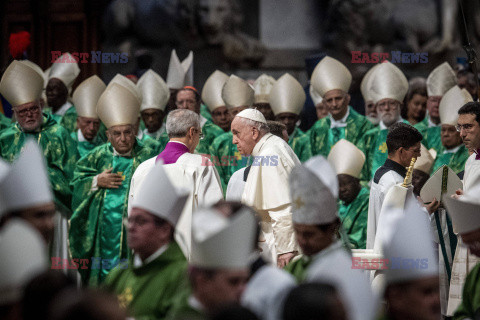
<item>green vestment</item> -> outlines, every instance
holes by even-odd
[[[293,132],[289,139],[288,143],[297,156],[301,162],[307,161],[312,155],[311,147],[310,142],[309,136],[303,132],[296,126]]]
[[[104,143],[104,141],[98,137],[98,135],[91,141],[86,140],[84,141],[78,141],[78,132],[73,132],[70,134],[71,138],[77,142],[77,146],[78,152],[80,157],[83,157],[91,151],[96,147]]]
[[[205,104],[201,104],[200,111],[200,115],[202,116],[211,122],[213,122],[212,116],[209,109],[208,108]]]
[[[74,174],[74,178],[71,183],[73,187],[73,195],[72,207],[74,212],[70,221],[69,237],[70,243],[70,250],[73,258],[84,259],[110,259],[115,262],[128,256],[128,249],[126,245],[126,237],[123,219],[127,217],[127,209],[128,193],[131,179],[134,172],[140,163],[157,155],[155,151],[143,145],[143,143],[137,140],[133,148],[131,157],[122,157],[114,154],[114,149],[110,143],[103,144],[93,150],[78,162]],[[92,191],[92,181],[95,176],[112,167],[112,172],[121,174],[124,180],[121,186],[117,189],[98,188]],[[104,280],[110,269],[102,266],[97,268],[79,269],[83,282],[92,285],[98,285]]]
[[[435,162],[433,166],[432,173],[433,173],[439,168],[443,165],[448,165],[455,173],[459,173],[465,169],[465,164],[469,156],[468,149],[462,144],[458,150],[454,153],[448,152],[450,153],[444,153],[443,151],[436,156]]]
[[[0,112],[0,130],[7,128],[12,125],[12,120],[4,115],[4,114]]]
[[[437,152],[438,153],[443,152],[443,146],[441,142],[441,126],[437,126],[435,127],[428,127],[423,134],[424,135],[423,144],[429,149],[434,148]]]
[[[176,242],[172,241],[161,255],[152,261],[138,267],[133,267],[133,259],[129,259],[128,269],[126,265],[116,267],[108,276],[105,283],[107,290],[116,294],[122,307],[127,308],[129,314],[137,320],[144,319],[164,319],[172,307],[175,296],[179,292],[186,286],[187,262],[180,248]]]
[[[463,294],[461,303],[455,312],[453,318],[454,320],[469,319],[475,319],[480,309],[480,264],[477,264],[470,272],[467,276],[463,289]]]
[[[78,159],[77,145],[66,130],[61,126],[48,114],[43,114],[43,122],[40,132],[30,133],[23,132],[17,123],[2,131],[0,135],[0,156],[9,162],[13,162],[18,156],[27,138],[33,138],[39,145],[43,151],[46,161],[49,178],[55,198],[55,202],[59,211],[69,214],[71,210],[72,191],[69,185]]]
[[[349,204],[345,206],[344,202],[339,200],[339,216],[342,223],[342,226],[348,237],[349,242],[353,247],[353,249],[366,249],[367,226],[369,197],[369,189],[363,186],[356,198]]]
[[[331,124],[330,117],[319,119],[307,133],[309,135],[310,139],[312,155],[320,155],[327,157],[333,145],[341,139],[345,139],[356,145],[360,142],[365,133],[373,127],[373,125],[365,116],[361,115],[351,107],[349,107],[349,114],[346,120],[346,127],[340,128],[330,128]]]

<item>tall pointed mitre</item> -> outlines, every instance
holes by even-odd
[[[465,104],[473,101],[472,97],[469,92],[464,89],[460,89],[456,84],[444,94],[440,102],[439,107],[439,112],[441,124],[453,125],[453,126],[457,125],[458,115],[458,110]]]
[[[463,184],[458,176],[449,166],[443,165],[435,171],[425,183],[420,192],[420,197],[424,203],[432,202],[434,198],[438,201],[443,202],[445,198],[449,197],[453,194],[459,189],[463,189]]]
[[[451,197],[445,197],[444,200],[445,205],[452,220],[455,232],[462,234],[468,233],[480,229],[480,202],[479,198],[480,190],[480,179],[477,179],[477,183],[473,184],[473,187],[466,191],[464,195],[458,199],[455,199]]]
[[[178,57],[175,49],[172,49],[171,55],[166,81],[169,88],[174,89],[179,89],[185,86],[189,85],[193,85],[193,53],[191,50],[186,59],[181,62]]]
[[[7,305],[21,301],[24,288],[34,277],[43,272],[48,270],[49,266],[47,258],[48,254],[45,242],[37,230],[33,228],[30,224],[22,219],[14,218],[7,222],[0,231],[0,254],[2,258],[0,261],[0,305]]]
[[[102,122],[109,128],[113,126],[122,125],[135,125],[138,119],[140,107],[140,103],[137,98],[132,92],[132,91],[117,83],[110,83],[99,99],[97,105],[97,113]]]
[[[224,269],[241,269],[249,266],[251,257],[257,240],[256,237],[257,223],[252,209],[244,207],[230,217],[226,217],[218,211],[214,209],[202,209],[194,213],[192,219],[192,247],[190,264],[201,268]]]
[[[73,94],[72,98],[75,108],[77,112],[78,116],[82,117],[91,118],[98,118],[97,112],[96,108],[98,100],[106,88],[105,84],[98,76],[94,75],[83,81],[76,89]]]
[[[433,238],[430,229],[429,220],[418,204],[413,200],[403,214],[390,216],[386,213],[385,218],[394,218],[393,223],[389,223],[390,227],[382,240],[382,245],[385,258],[388,259],[391,265],[386,271],[386,285],[423,279],[432,277],[438,277],[438,264],[432,244]],[[408,262],[408,267],[403,263]]]
[[[119,84],[130,91],[137,99],[141,105],[142,100],[142,96],[140,91],[137,87],[135,83],[134,83],[126,77],[120,74],[116,74],[114,78],[110,81],[107,87],[107,88],[112,85],[116,83]]]
[[[25,64],[15,60],[8,67],[5,71],[0,82],[0,92],[2,95],[13,107],[39,100],[41,96],[44,85],[44,80],[41,74]]]
[[[331,57],[327,56],[320,61],[315,68],[312,74],[311,83],[317,93],[318,92],[323,98],[326,93],[332,90],[337,89],[341,90],[344,92],[348,93],[352,80],[352,76],[350,72],[346,67],[346,66],[339,61]]]
[[[229,78],[226,74],[218,70],[216,70],[209,76],[203,87],[201,96],[203,101],[211,112],[217,108],[226,105],[222,98],[222,90],[225,83]]]
[[[253,85],[255,93],[254,96],[254,103],[269,103],[269,98],[271,90],[276,81],[274,78],[265,74],[261,74],[255,81]]]
[[[430,175],[431,169],[432,168],[436,158],[437,154],[437,153],[433,148],[429,150],[422,144],[421,145],[421,156],[417,158],[415,163],[414,165],[414,169],[419,170],[429,175]]]
[[[48,80],[48,76],[49,70],[48,68],[48,73],[43,71],[40,66],[33,62],[29,60],[19,60],[19,62],[23,63],[37,71],[39,74],[43,76],[44,80],[43,88],[41,97],[44,101],[48,100],[46,98],[46,87]]]
[[[30,139],[26,142],[22,151],[17,161],[12,164],[10,169],[4,178],[0,183],[0,212],[6,213],[16,211],[50,203],[54,201],[43,153],[37,143]]]
[[[368,86],[368,82],[370,78],[376,69],[380,64],[377,64],[368,70],[364,76],[361,82],[360,88],[363,98],[365,102],[369,101],[373,101],[373,98],[369,90]]]
[[[367,87],[370,92],[372,99],[375,104],[384,99],[393,99],[403,103],[404,98],[408,90],[408,80],[400,69],[390,62],[387,61],[377,66],[368,80]]]
[[[137,207],[145,210],[152,214],[168,221],[175,227],[179,219],[189,195],[185,190],[178,190],[172,184],[163,167],[162,163],[157,163],[149,172],[140,187],[137,196],[133,199],[132,208]]]
[[[231,75],[224,85],[222,89],[222,98],[228,108],[238,107],[242,106],[246,106],[250,107],[254,101],[254,89],[244,80],[234,75]]]
[[[281,113],[292,113],[299,115],[304,105],[306,98],[306,96],[302,86],[294,77],[287,73],[279,78],[273,86],[270,92],[269,102],[274,115],[277,115]]]
[[[323,100],[319,93],[318,93],[314,90],[312,85],[309,85],[309,92],[311,97],[314,104],[314,106],[316,106],[322,102]]]
[[[353,144],[345,139],[341,139],[333,146],[327,158],[329,162],[335,169],[337,175],[342,174],[346,174],[354,177],[359,178],[363,166],[365,162],[365,157],[364,153]]]
[[[448,63],[449,62],[445,62],[435,68],[429,75],[426,83],[428,96],[442,96],[450,89],[457,84],[456,76],[454,71]]]
[[[80,69],[77,62],[74,62],[75,58],[69,53],[65,53],[57,59],[53,64],[50,69],[50,74],[49,72],[48,80],[55,78],[60,79],[67,88],[70,91],[73,84],[75,80],[78,76],[80,72]]]
[[[148,109],[158,109],[164,112],[168,101],[170,97],[170,92],[167,85],[161,77],[153,70],[149,69],[149,70],[145,72],[139,80],[137,86],[142,96],[142,101],[140,111]]]
[[[327,160],[320,156],[316,159],[315,167],[307,163],[294,167],[291,172],[289,178],[290,193],[292,204],[292,221],[298,224],[315,225],[332,223],[337,217],[337,205],[335,197],[328,185],[329,181],[337,181],[336,173]],[[336,185],[338,189],[338,181]]]

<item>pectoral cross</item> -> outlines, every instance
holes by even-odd
[[[300,196],[298,196],[294,201],[294,202],[296,209],[299,209],[303,207],[304,206],[304,202],[302,200]]]
[[[381,153],[386,153],[387,149],[388,149],[386,143],[387,142],[382,142],[384,143],[380,145],[378,149]]]
[[[235,156],[237,160],[242,160],[242,155],[237,151],[235,151],[234,156]]]
[[[122,181],[124,181],[126,177],[127,176],[123,175],[123,172],[120,172],[120,171],[116,173],[122,177]]]
[[[126,308],[130,303],[133,299],[133,295],[130,287],[128,287],[119,295],[118,296],[119,304],[124,308]]]

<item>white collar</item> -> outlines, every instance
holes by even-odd
[[[133,263],[135,268],[137,268],[147,264],[153,261],[166,251],[168,248],[169,244],[166,244],[162,246],[155,252],[143,261],[142,260],[138,254],[134,254]]]
[[[331,125],[330,128],[339,128],[348,126],[346,122],[349,115],[350,107],[348,107],[347,110],[346,114],[340,120],[336,120],[332,117],[330,113],[328,115],[331,121]]]
[[[201,115],[200,116],[200,127],[203,128],[203,127],[206,123],[208,120],[204,117]]]
[[[437,127],[441,125],[441,123],[437,124],[436,125],[433,121],[432,123],[430,116],[428,116],[428,127]]]
[[[72,105],[71,103],[67,101],[67,102],[60,107],[54,114],[62,116],[64,116],[64,115],[66,112]]]
[[[266,140],[272,136],[274,136],[270,133],[267,133],[260,139],[254,147],[252,151],[252,156],[254,156],[258,155],[263,145],[265,144]]]
[[[206,309],[200,301],[193,295],[193,294],[189,296],[188,301],[188,305],[195,310],[199,311],[202,313],[204,313]]]
[[[163,125],[155,132],[151,133],[149,133],[147,128],[144,129],[143,132],[144,135],[147,135],[157,140],[159,139],[161,135],[165,132],[165,124],[161,124]]]
[[[87,141],[80,129],[78,129],[77,132],[77,136],[78,142],[83,142]]]
[[[445,154],[448,153],[455,153],[459,150],[462,145],[461,143],[459,146],[449,149],[445,149],[443,153]]]
[[[384,121],[380,121],[379,123],[379,127],[381,130],[388,129],[388,127],[382,122]],[[401,117],[399,117],[399,121],[398,119],[397,123],[400,122],[404,121],[405,120]]]
[[[122,154],[120,154],[112,145],[113,151],[113,156],[127,157],[131,156],[132,152],[132,150],[129,151],[129,152]]]
[[[184,143],[179,141],[175,141],[169,140],[171,141],[167,141],[173,143],[178,143],[183,145],[187,147],[188,149],[188,146]]]

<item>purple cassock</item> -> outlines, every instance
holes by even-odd
[[[183,144],[179,142],[169,141],[166,146],[164,150],[157,156],[156,161],[156,162],[160,159],[162,159],[164,164],[167,164],[176,163],[177,159],[184,154],[189,152],[189,149]]]

